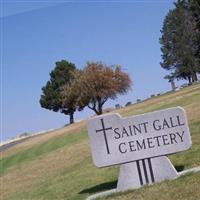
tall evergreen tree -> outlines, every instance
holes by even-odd
[[[73,123],[74,121],[73,115],[76,110],[76,107],[71,97],[67,102],[66,98],[64,102],[63,98],[62,93],[64,87],[70,83],[71,79],[73,79],[73,75],[72,72],[76,69],[75,65],[71,63],[64,60],[60,60],[62,61],[56,62],[56,66],[54,70],[51,71],[50,75],[50,79],[42,89],[42,94],[40,99],[40,103],[41,107],[57,112],[60,112],[66,115],[70,115],[70,123]]]
[[[191,11],[188,0],[178,0],[175,4],[175,8],[169,12],[165,18],[161,32],[162,36],[160,39],[162,55],[162,59],[161,66],[165,69],[169,70],[175,73],[177,78],[188,79],[189,83],[193,82],[197,80],[197,74],[200,70],[198,51],[199,45],[199,31],[197,27],[197,23]]]
[[[198,0],[189,0],[189,6],[192,13],[196,21],[198,27],[200,30],[200,1]]]
[[[198,39],[197,43],[198,47],[198,50],[196,55],[198,56],[198,63],[199,63],[198,65],[200,66],[200,0],[189,0],[189,7],[196,22],[198,31]],[[200,73],[200,68],[198,72]]]

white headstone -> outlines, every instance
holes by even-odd
[[[92,153],[93,162],[98,167],[104,167],[119,164],[121,164],[117,190],[121,191],[127,189],[141,187],[142,185],[149,184],[166,179],[175,177],[177,175],[176,171],[168,159],[163,155],[167,155],[186,150],[191,147],[191,139],[186,116],[184,109],[180,107],[176,107],[150,113],[123,118],[118,114],[109,114],[98,116],[88,120],[87,125],[88,132]],[[161,165],[156,166],[156,162]]]

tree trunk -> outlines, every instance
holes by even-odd
[[[74,112],[72,112],[69,114],[70,118],[70,124],[73,124],[74,122]]]
[[[97,115],[101,115],[103,112],[103,104],[107,101],[102,102],[102,99],[100,98],[98,98],[96,102],[96,99],[93,103],[93,104],[90,105],[90,104],[87,105],[89,109],[93,110]]]
[[[188,77],[189,84],[187,85],[191,85],[191,76],[188,76]]]
[[[101,103],[101,99],[99,99],[98,102],[98,111],[97,115],[101,115],[102,113],[102,107],[103,105]]]
[[[176,89],[175,82],[174,80],[171,80],[171,84],[172,90],[173,91]]]
[[[197,80],[197,74],[198,73],[194,72],[192,74],[192,82],[196,82]]]
[[[102,113],[102,105],[98,105],[98,111],[97,115],[101,115]]]

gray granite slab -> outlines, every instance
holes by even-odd
[[[112,114],[101,115],[93,118],[87,121],[87,126],[93,161],[97,167],[103,167],[135,161],[150,158],[171,154],[186,150],[191,147],[191,140],[186,114],[183,108],[179,107],[167,109],[135,116],[123,118],[118,114],[110,113]]]

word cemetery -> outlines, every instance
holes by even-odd
[[[98,167],[103,167],[120,164],[120,172],[117,187],[117,191],[121,191],[133,188],[138,188],[146,184],[157,182],[167,179],[176,178],[177,173],[170,161],[165,155],[167,155],[186,150],[191,147],[191,139],[185,112],[182,107],[176,107],[145,114],[123,118],[118,114],[109,114],[98,116],[89,120],[87,124],[88,133],[92,152],[93,163]]]
[[[139,151],[145,149],[156,148],[162,146],[183,142],[183,138],[184,132],[183,130],[181,133],[177,132],[150,137],[145,138],[137,140],[131,140],[135,138],[133,137],[139,134],[147,134],[148,126],[148,122],[147,122],[136,125],[130,125],[127,127],[123,127],[121,131],[122,132],[119,132],[119,128],[115,128],[113,129],[114,133],[114,139],[118,140],[118,139],[126,137],[130,137],[130,142],[123,142],[119,144],[118,149],[120,153],[125,153],[128,151],[132,152],[133,151]],[[161,124],[163,125],[157,125],[155,124],[160,124],[160,120],[155,120],[152,125],[155,132],[159,130],[178,126],[182,126],[185,124],[181,124],[180,121],[179,116],[176,116],[176,120],[170,117],[170,125],[165,118]],[[103,119],[101,119],[103,129],[101,130],[96,130],[96,132],[102,131],[104,132],[104,136],[107,152],[109,155],[110,153],[105,130],[112,130],[112,127],[108,128],[105,128]],[[176,121],[176,125],[174,122]]]

